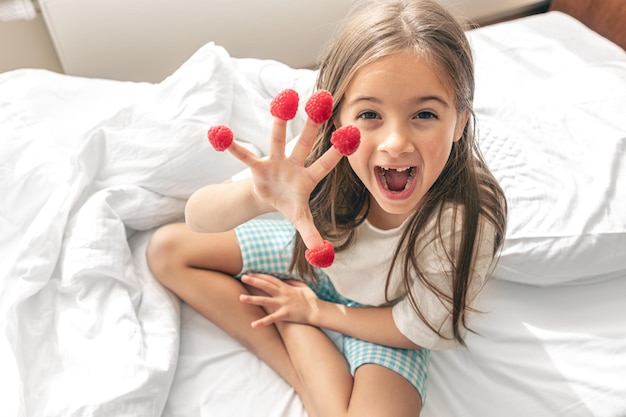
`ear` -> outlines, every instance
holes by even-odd
[[[453,141],[456,142],[461,139],[464,130],[466,126],[470,116],[470,112],[468,110],[464,110],[466,111],[459,112],[455,129]]]

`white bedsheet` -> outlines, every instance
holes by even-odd
[[[264,154],[270,129],[269,102],[278,91],[291,86],[307,97],[316,74],[268,61],[231,59],[224,50],[209,43],[163,83],[153,85],[75,78],[30,69],[0,75],[0,410],[6,416],[239,416],[302,417],[306,415],[295,393],[265,365],[187,306],[181,305],[153,279],[146,266],[144,251],[152,229],[181,218],[185,199],[203,184],[225,180],[243,167],[231,157],[213,152],[204,137],[208,126],[218,123],[230,124],[237,138]],[[422,416],[525,416],[624,417],[626,409],[626,272],[613,268],[598,280],[576,279],[580,285],[564,285],[566,277],[551,273],[551,286],[528,285],[520,272],[523,259],[514,251],[505,253],[501,279],[491,281],[481,299],[483,313],[472,324],[478,334],[468,336],[468,349],[433,353],[428,396]],[[582,94],[600,101],[593,130],[619,134],[611,142],[623,156],[626,133],[622,109],[608,107],[606,97],[596,97],[593,89],[571,90],[572,79],[562,78],[551,84],[547,79],[588,59],[615,56],[625,61],[622,51],[609,46],[559,14],[551,13],[534,19],[491,27],[472,36],[477,50],[477,111],[482,133],[505,134],[507,116],[517,128],[536,104],[527,87],[541,80],[564,100]],[[621,88],[626,84],[626,65],[615,61],[606,73],[620,81],[614,90],[616,103],[625,103]],[[502,74],[487,64],[495,57],[507,57]],[[510,36],[518,40],[512,49],[496,42]],[[303,117],[290,124],[290,137],[298,134]],[[486,157],[499,155],[500,150],[486,142]],[[583,129],[576,115],[570,114],[571,129]],[[571,77],[596,71],[579,65]],[[619,175],[624,173],[624,158],[614,161]],[[495,167],[498,172],[514,173],[510,166]],[[523,112],[515,114],[515,100],[520,100]],[[573,41],[563,34],[573,31],[579,36]],[[533,119],[533,127],[541,126],[541,115]],[[558,54],[571,58],[560,62]],[[623,191],[623,178],[616,187]]]

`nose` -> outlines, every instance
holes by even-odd
[[[395,158],[405,153],[410,153],[416,150],[415,149],[411,136],[407,128],[397,125],[393,125],[384,134],[383,138],[379,145],[378,150],[386,153]]]

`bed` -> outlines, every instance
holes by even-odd
[[[55,416],[231,416],[306,417],[305,411],[292,389],[244,348],[161,287],[147,268],[144,248],[156,227],[182,218],[186,198],[203,184],[226,180],[244,167],[229,155],[214,153],[204,137],[209,124],[230,124],[237,138],[262,155],[268,151],[269,101],[279,91],[290,86],[305,96],[311,93],[315,70],[295,69],[276,61],[231,57],[224,48],[208,42],[167,79],[155,84],[80,78],[30,68],[0,75],[0,410],[8,417]],[[626,51],[626,7],[624,1],[555,0],[548,12],[468,31],[476,57],[477,77],[476,109],[480,142],[485,157],[506,191],[511,210],[506,243],[494,277],[485,288],[466,348],[433,353],[428,392],[422,416],[626,417]],[[301,112],[288,130],[295,137],[305,119]]]

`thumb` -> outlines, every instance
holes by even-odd
[[[309,209],[304,216],[302,216],[296,221],[294,225],[296,229],[299,233],[304,243],[307,248],[317,248],[323,246],[324,241],[320,233],[314,223]]]
[[[305,257],[308,263],[317,268],[325,268],[331,266],[334,261],[335,255],[334,248],[331,242],[324,240],[315,226],[312,221],[306,222],[298,228],[304,243],[307,248],[305,252]]]

